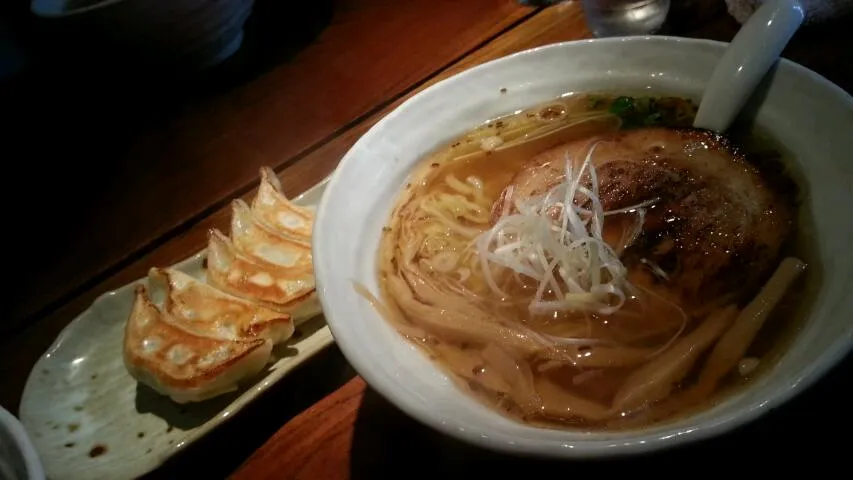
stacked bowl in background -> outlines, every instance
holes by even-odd
[[[96,34],[105,42],[109,42],[112,51],[119,52],[123,56],[120,60],[138,60],[153,63],[164,63],[191,69],[208,67],[219,63],[231,56],[240,48],[243,40],[243,25],[251,13],[255,0],[32,0],[31,9],[34,14],[45,19],[82,24],[87,32]]]

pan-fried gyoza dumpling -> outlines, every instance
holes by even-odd
[[[209,234],[209,240],[207,256],[207,278],[209,283],[219,289],[232,295],[258,302],[264,306],[285,313],[289,313],[297,324],[319,313],[320,307],[316,295],[312,264],[290,267],[284,267],[240,251],[229,238],[214,228]]]
[[[257,220],[250,208],[243,200],[237,199],[232,204],[231,238],[236,248],[246,255],[258,258],[272,264],[287,268],[312,267],[312,259],[310,243],[299,241],[284,235]]]
[[[175,269],[152,268],[149,272],[149,277],[152,288],[157,287],[163,289],[164,295],[163,311],[184,325],[213,337],[233,340],[256,337],[268,339],[277,344],[290,338],[294,331],[293,322],[289,314],[272,310],[257,303],[230,295]]]
[[[206,336],[185,326],[179,326],[180,322],[159,310],[148,298],[145,287],[140,285],[136,290],[132,311],[126,325],[123,350],[125,365],[130,374],[140,382],[171,398],[178,403],[197,402],[237,389],[239,382],[260,372],[264,367],[271,355],[272,341],[262,338],[231,340]]]
[[[261,182],[256,196],[251,205],[251,209],[258,220],[274,228],[277,232],[294,239],[310,244],[313,225],[314,214],[310,210],[296,205],[289,201],[284,194],[280,183],[274,172],[269,167],[263,167],[260,172],[261,176]]]

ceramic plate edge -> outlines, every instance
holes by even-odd
[[[188,446],[211,432],[228,420],[248,405],[256,398],[304,362],[309,360],[335,342],[327,323],[311,336],[323,335],[322,342],[314,348],[310,349],[299,362],[286,368],[279,368],[271,371],[259,382],[246,390],[207,422],[204,426],[189,432],[180,447],[176,447],[165,451],[165,454],[158,456],[156,463],[149,471],[157,468],[164,462]],[[45,352],[38,359],[29,373],[19,401],[19,412],[24,402],[27,390],[34,378],[37,364],[48,354],[56,349],[78,319],[94,309],[107,298],[122,290],[146,281],[143,277],[102,294],[95,298],[89,307],[76,315],[60,332]],[[330,184],[334,172],[293,198],[293,202],[299,204],[307,196],[319,190],[322,199]],[[172,265],[172,267],[179,268],[196,260],[206,252],[206,248]],[[21,426],[26,433],[27,428],[22,419]]]

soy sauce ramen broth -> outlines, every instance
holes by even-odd
[[[505,290],[509,297],[499,298],[477,274],[482,264],[471,244],[502,215],[495,207],[508,184],[534,156],[555,146],[621,130],[649,127],[690,127],[697,108],[690,100],[672,97],[625,97],[603,94],[570,95],[484,124],[435,152],[416,167],[384,231],[379,257],[380,297],[375,304],[400,333],[427,352],[461,387],[489,406],[519,421],[551,427],[598,429],[629,429],[669,420],[705,407],[754,378],[777,358],[808,307],[797,291],[814,291],[812,287],[792,289],[783,298],[784,308],[776,308],[737,366],[731,369],[708,395],[688,396],[713,346],[708,347],[664,397],[625,411],[616,411],[612,405],[621,388],[631,376],[701,325],[702,318],[681,318],[668,299],[666,285],[645,285],[664,300],[646,295],[626,300],[623,313],[628,316],[636,306],[651,327],[647,340],[633,332],[630,346],[623,346],[606,365],[581,366],[529,352],[513,332],[516,327],[536,335],[618,338],[618,324],[608,315],[572,312],[531,313],[526,302],[538,285],[518,274]],[[770,171],[775,186],[795,196],[796,189],[765,139],[757,145],[748,135],[746,145],[763,151],[761,171]],[[609,244],[617,243],[631,218],[617,213],[604,223],[603,238]],[[808,257],[798,228],[794,240],[785,242],[783,256]],[[578,344],[568,347],[579,363],[608,347]],[[425,202],[412,213],[412,203],[429,196],[449,201],[444,210]],[[446,327],[445,322],[467,323],[475,334],[469,337]],[[418,275],[439,281],[451,296],[433,290]],[[401,268],[399,258],[415,258],[416,267],[406,270]],[[505,340],[500,342],[482,341],[488,331]],[[628,272],[631,279],[643,283],[647,277]],[[402,244],[402,235],[419,241]],[[674,326],[683,320],[684,328]],[[810,266],[809,277],[816,277]]]

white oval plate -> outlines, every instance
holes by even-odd
[[[63,330],[45,354],[37,361],[27,380],[20,406],[21,421],[31,437],[50,479],[105,479],[135,478],[152,470],[169,458],[222,423],[293,369],[332,343],[333,338],[321,315],[297,327],[294,337],[274,350],[277,360],[242,390],[197,404],[179,405],[139,384],[127,372],[123,364],[122,343],[124,328],[133,301],[134,285],[148,281],[141,280],[102,295]],[[199,278],[204,278],[203,251],[173,267]],[[308,206],[317,205],[328,182],[324,180],[295,199],[295,203]]]

